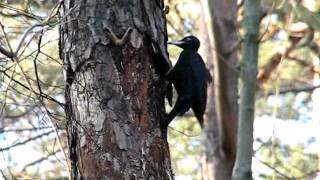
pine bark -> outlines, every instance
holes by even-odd
[[[161,137],[159,122],[165,118],[164,100],[166,82],[161,73],[167,68],[168,64],[164,62],[167,58],[166,43],[167,39],[165,16],[163,12],[163,1],[137,0],[127,0],[111,1],[95,0],[91,1],[81,0],[66,0],[61,8],[60,43],[60,56],[64,61],[66,80],[65,102],[69,151],[69,158],[71,166],[71,179],[80,179],[174,179],[170,163],[170,156],[167,141]],[[128,36],[122,44],[115,43],[106,33],[109,29],[119,40],[130,29]]]

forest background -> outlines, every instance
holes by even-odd
[[[58,9],[61,5],[61,1],[53,0],[0,0],[0,7],[0,53],[0,171],[3,178],[8,179],[20,178],[25,179],[64,179],[68,179],[67,144],[64,118],[65,114],[63,107],[65,85],[64,74],[64,64],[59,55],[59,25],[62,21],[58,17]],[[262,2],[264,14],[260,26],[258,64],[256,99],[255,106],[254,137],[252,164],[253,179],[312,179],[320,178],[320,119],[320,78],[319,74],[320,58],[320,2],[316,0],[266,0]],[[206,62],[213,76],[214,66],[213,59],[217,59],[221,56],[215,47],[213,30],[211,29],[213,16],[210,12],[210,4],[205,0],[168,0],[164,2],[168,7],[169,11],[166,15],[167,21],[167,31],[169,40],[177,40],[189,34],[197,36],[201,41],[200,53]],[[170,150],[172,166],[176,179],[199,179],[204,176],[204,152],[206,148],[203,144],[204,136],[191,111],[185,115],[177,118],[170,124],[168,139]],[[236,3],[236,18],[237,40],[232,49],[240,60],[242,56],[244,33],[244,2],[240,0]],[[167,46],[171,62],[175,63],[181,51],[178,47]],[[231,71],[239,72],[240,63],[232,65]],[[12,51],[18,56],[13,58]],[[171,109],[166,105],[167,112]]]

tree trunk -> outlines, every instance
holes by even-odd
[[[235,161],[236,145],[236,130],[238,105],[238,74],[237,70],[238,60],[236,48],[238,42],[236,14],[237,10],[236,1],[203,0],[204,10],[209,10],[209,16],[206,17],[206,22],[209,24],[208,29],[211,45],[211,51],[216,53],[216,58],[212,58],[214,66],[214,82],[209,89],[207,116],[204,135],[205,133],[204,143],[205,147],[204,170],[204,179],[209,180],[230,180],[232,175],[232,169]]]
[[[61,12],[60,41],[60,56],[64,61],[66,72],[66,91],[65,96],[69,154],[72,179],[173,179],[173,174],[171,170],[169,149],[166,140],[161,137],[159,122],[165,118],[164,99],[166,82],[161,74],[169,68],[166,46],[167,37],[163,1],[135,0],[103,1],[70,0],[64,2]]]
[[[252,173],[251,168],[253,148],[253,126],[254,118],[255,96],[256,87],[257,67],[258,52],[259,38],[259,27],[262,16],[263,11],[259,0],[246,0],[244,6],[245,6],[244,25],[245,32],[244,43],[243,55],[241,60],[240,73],[240,101],[238,133],[237,148],[237,155],[232,179],[237,180],[248,180],[252,179]]]

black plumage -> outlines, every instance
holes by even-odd
[[[208,84],[211,80],[210,74],[206,67],[204,62],[200,55],[197,52],[200,46],[200,41],[194,36],[188,36],[179,41],[171,42],[168,43],[181,47],[183,49],[176,64],[172,70],[168,73],[167,77],[170,83],[169,86],[173,83],[178,95],[176,103],[164,122],[161,123],[162,128],[165,132],[168,126],[175,116],[182,115],[186,112],[191,108],[193,109],[195,115],[200,123],[201,127],[203,127],[203,116],[206,108],[207,94],[207,90]]]

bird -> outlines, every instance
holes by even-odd
[[[167,128],[170,123],[177,115],[181,116],[187,112],[191,107],[201,127],[203,128],[203,116],[206,108],[207,96],[207,89],[208,85],[211,81],[211,76],[201,56],[197,52],[200,46],[200,42],[198,38],[192,35],[184,37],[182,40],[169,42],[167,44],[176,45],[184,50],[181,52],[177,62],[173,68],[166,75],[169,82],[169,85],[173,84],[175,88],[178,95],[175,105],[167,116],[164,121],[161,122],[161,128],[166,135]]]

